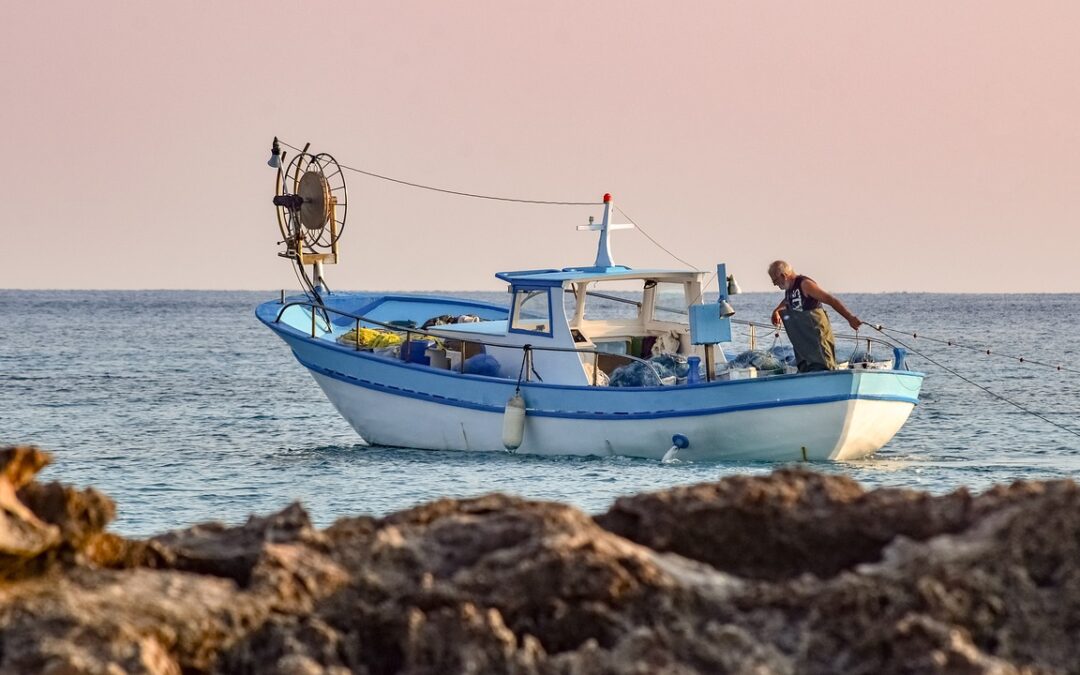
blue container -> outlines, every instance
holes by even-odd
[[[501,377],[501,368],[499,363],[493,356],[486,354],[477,354],[467,359],[463,365],[464,372],[468,374],[488,376],[489,377]]]
[[[687,362],[689,369],[687,373],[687,384],[695,384],[700,382],[700,357],[696,356],[691,356],[687,358]]]
[[[427,340],[414,340],[406,343],[406,349],[402,350],[406,356],[405,361],[422,365],[430,365],[430,359],[426,354],[426,350],[431,347],[433,343]]]

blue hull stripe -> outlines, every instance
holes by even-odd
[[[846,394],[779,401],[773,401],[706,408],[641,412],[598,412],[549,410],[528,408],[527,413],[531,416],[576,419],[611,420],[676,418],[681,417],[696,417],[723,413],[762,409],[819,404],[850,400],[868,400],[901,402],[914,405],[919,402],[915,398],[893,395],[864,395]],[[311,371],[348,384],[368,389],[438,404],[502,414],[502,407],[436,395],[354,377],[310,363],[297,356],[298,361]]]
[[[347,355],[351,358],[373,361],[381,365],[412,370],[421,368],[428,374],[440,377],[459,378],[468,381],[489,384],[493,381],[491,377],[439,370],[373,355],[369,353],[339,344],[311,338],[308,334],[284,324],[279,324],[270,319],[258,316],[259,320],[276,333],[288,344],[291,339],[337,354]],[[735,380],[706,382],[690,385],[681,385],[680,389],[699,388],[753,386],[756,382],[756,378]],[[807,373],[770,376],[770,380],[777,381],[796,377],[800,379],[835,377],[850,371],[820,371]],[[608,393],[625,394],[670,390],[665,386],[654,386],[650,387],[609,388]],[[530,382],[528,387],[579,391],[593,388],[586,385],[571,385]],[[916,376],[921,380],[924,374],[914,371],[888,371],[898,375],[911,375]],[[319,369],[296,356],[299,362],[313,370]],[[902,398],[898,399],[918,404],[917,398]],[[348,381],[352,381],[351,376],[346,376]],[[867,394],[860,398],[871,398]]]

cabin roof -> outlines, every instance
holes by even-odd
[[[664,281],[686,282],[696,280],[702,273],[694,270],[646,269],[633,269],[619,265],[610,267],[575,267],[560,269],[544,269],[500,272],[496,274],[497,278],[515,285],[532,284],[547,286],[562,285],[567,282],[581,282],[606,280],[619,280],[648,279]]]

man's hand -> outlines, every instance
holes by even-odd
[[[853,315],[848,319],[849,326],[854,330],[858,331],[859,327],[864,323]]]
[[[779,311],[777,310],[772,313],[772,324],[776,327],[780,327],[782,323],[781,315]]]

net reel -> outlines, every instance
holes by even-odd
[[[347,190],[341,167],[332,155],[325,153],[313,154],[308,151],[310,143],[286,164],[286,154],[281,152],[279,142],[275,137],[269,165],[278,168],[274,199],[279,227],[286,249],[280,256],[295,261],[310,291],[317,296],[325,286],[322,267],[326,264],[337,264],[339,257],[338,242],[344,230],[347,208]],[[305,268],[308,264],[312,267],[310,278]]]

